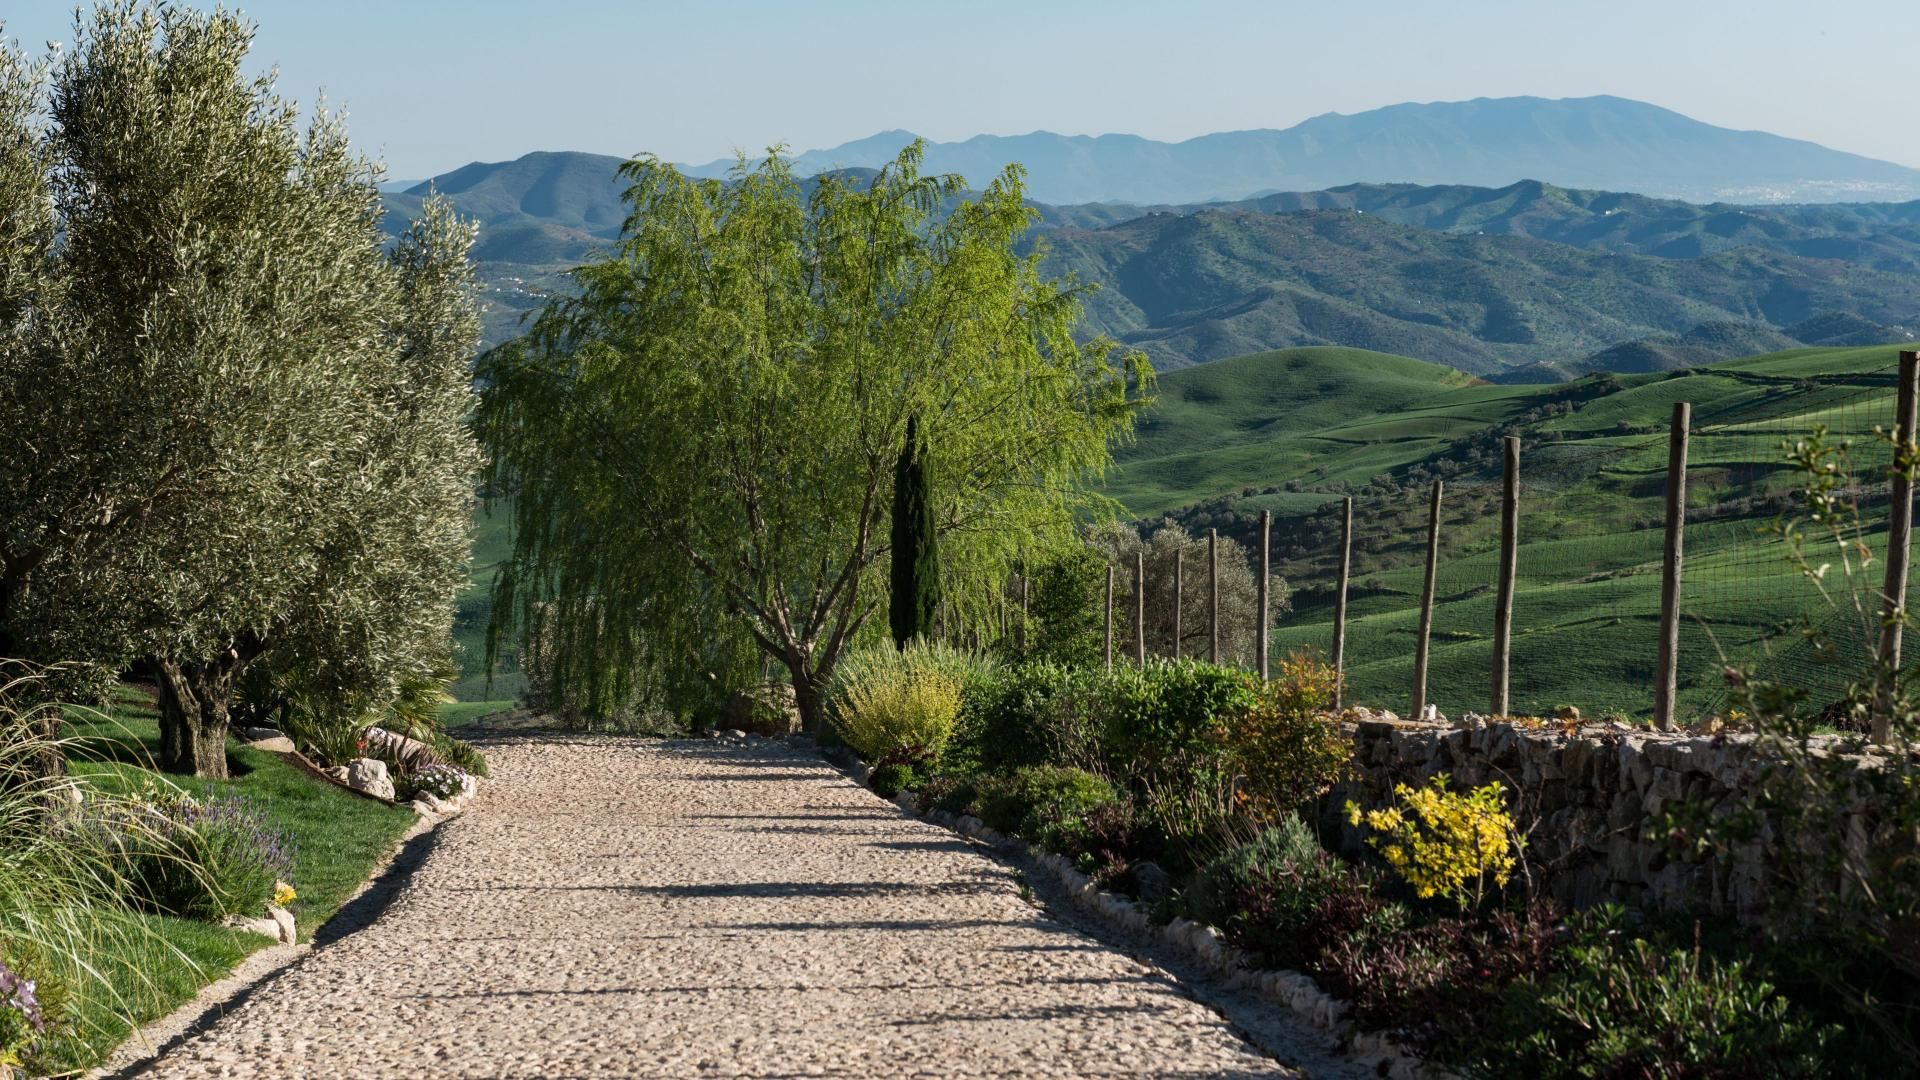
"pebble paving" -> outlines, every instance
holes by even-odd
[[[558,737],[499,741],[488,747],[494,774],[464,814],[440,826],[422,860],[369,925],[322,946],[151,1065],[150,1076],[410,1077],[1260,1077],[1297,1075],[1249,1045],[1216,1013],[1187,996],[1169,976],[1054,920],[1021,896],[1015,873],[945,830],[910,819],[819,760],[781,746]]]

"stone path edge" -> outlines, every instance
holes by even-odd
[[[232,1009],[242,1006],[253,994],[311,955],[313,951],[371,923],[386,907],[397,890],[430,853],[440,826],[460,814],[421,815],[375,866],[368,877],[328,921],[316,929],[309,943],[277,944],[254,951],[221,978],[201,988],[193,999],[130,1032],[100,1064],[82,1074],[88,1080],[123,1080],[137,1076],[163,1054],[205,1031]]]
[[[936,810],[923,814],[918,810],[917,791],[904,790],[887,800],[909,817],[945,828],[1047,871],[1076,907],[1111,929],[1153,934],[1193,964],[1221,976],[1229,986],[1249,990],[1265,1000],[1286,1007],[1315,1028],[1344,1040],[1353,1061],[1390,1080],[1443,1080],[1452,1074],[1422,1061],[1414,1052],[1377,1032],[1356,1032],[1347,1016],[1352,1006],[1322,990],[1310,975],[1298,971],[1258,969],[1247,965],[1243,952],[1226,944],[1221,930],[1210,925],[1180,917],[1154,930],[1147,907],[1127,896],[1100,889],[1061,855],[1032,847],[1019,838],[1000,833],[976,818]],[[866,788],[873,769],[847,748],[819,746],[820,755]]]

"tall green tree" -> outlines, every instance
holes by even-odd
[[[1089,501],[1081,483],[1108,465],[1110,444],[1129,435],[1150,373],[1139,355],[1117,358],[1111,341],[1075,341],[1083,287],[1041,275],[1037,256],[1017,250],[1033,221],[1016,167],[965,203],[959,177],[921,175],[917,144],[869,181],[826,175],[805,191],[777,152],[751,168],[743,159],[727,180],[692,180],[646,156],[622,167],[631,211],[614,256],[576,272],[581,295],[552,303],[525,338],[482,359],[480,429],[491,458],[491,489],[514,498],[515,554],[500,578],[495,613],[546,611],[556,669],[587,681],[722,620],[748,632],[768,660],[785,668],[806,723],[819,726],[822,684],[882,601],[890,558],[888,485],[909,418],[917,416],[929,470],[941,479],[933,505],[949,598],[963,617],[978,617],[1017,554],[1072,542],[1074,513]]]
[[[268,80],[242,74],[254,28],[229,13],[132,2],[104,5],[77,19],[73,44],[50,66],[0,59],[0,258],[8,261],[0,298],[0,439],[12,448],[0,473],[0,652],[110,672],[141,656],[161,678],[163,765],[204,775],[224,776],[227,711],[237,678],[264,653],[283,646],[309,674],[331,685],[391,681],[447,650],[432,629],[450,616],[477,457],[462,421],[470,400],[465,362],[474,338],[463,267],[470,238],[439,208],[388,256],[374,167],[352,153],[341,123],[321,108],[304,128]]]
[[[480,323],[469,255],[475,233],[472,223],[459,220],[446,199],[433,195],[392,247],[398,308],[385,332],[389,347],[373,353],[363,374],[367,408],[350,432],[353,449],[335,477],[327,528],[309,556],[310,578],[279,619],[261,660],[269,668],[271,689],[306,708],[341,717],[363,716],[397,699],[406,687],[433,683],[454,670],[451,648],[456,596],[469,584],[474,483],[482,462],[468,424],[472,409],[471,364],[479,340]]]
[[[917,444],[917,418],[909,416],[904,445],[896,465],[891,530],[891,556],[890,623],[896,646],[904,650],[913,638],[930,636],[940,600],[940,587],[936,519],[925,451]]]

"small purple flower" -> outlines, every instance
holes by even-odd
[[[35,981],[23,978],[0,960],[0,1008],[11,1008],[23,1016],[29,1028],[37,1035],[44,1033],[45,1023],[39,1002]]]
[[[293,880],[297,849],[287,836],[267,823],[264,813],[253,803],[236,794],[194,802],[181,801],[173,805],[171,817],[178,826],[196,830],[216,829],[234,832],[248,837],[262,864],[284,880]]]

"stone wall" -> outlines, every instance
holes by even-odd
[[[1348,779],[1321,801],[1321,829],[1349,853],[1360,851],[1364,838],[1341,811],[1349,799],[1371,808],[1389,802],[1396,781],[1418,786],[1435,773],[1448,773],[1456,789],[1501,780],[1517,797],[1516,817],[1527,838],[1530,861],[1548,867],[1554,896],[1563,905],[1582,907],[1609,900],[1638,906],[1753,917],[1763,897],[1764,868],[1781,854],[1758,841],[1731,858],[1670,860],[1668,844],[1648,838],[1664,809],[1677,800],[1702,800],[1717,807],[1756,775],[1750,741],[1742,737],[1657,734],[1610,725],[1517,727],[1507,724],[1415,723],[1391,720],[1363,720],[1353,726],[1356,754]]]

